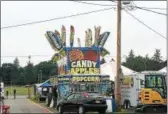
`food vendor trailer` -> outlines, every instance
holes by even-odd
[[[55,85],[57,85],[59,96],[65,97],[71,93],[72,92],[82,92],[80,91],[98,92],[102,94],[103,95],[105,95],[108,88],[109,80],[109,76],[107,75],[63,75],[65,76],[60,76],[50,77],[50,80],[55,80]]]

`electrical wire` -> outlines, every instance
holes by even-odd
[[[0,28],[3,29],[12,28],[22,26],[35,24],[40,23],[44,23],[45,22],[57,20],[62,19],[73,17],[84,15],[86,15],[99,12],[109,10],[115,8],[113,7],[109,7],[111,8],[106,8],[97,10],[89,11],[90,12],[79,13],[71,15],[59,17],[54,18],[46,20],[36,21],[27,23],[14,25],[7,26]]]
[[[44,56],[42,57],[47,56],[54,56],[52,55],[28,55],[26,56],[27,55],[23,56],[18,55],[20,56],[16,55],[14,56],[0,56],[3,57],[23,57],[24,59],[24,57],[28,58],[29,56],[34,57],[35,56],[39,56],[41,57]]]
[[[82,1],[77,1],[71,0],[74,2],[85,4],[93,5],[100,6],[118,6],[116,5],[111,5],[103,4],[91,3],[86,2]]]
[[[160,38],[168,39],[166,37],[159,33],[155,30],[150,27],[142,21],[136,17],[132,14],[125,10],[124,11],[135,19],[139,22],[150,30],[154,32],[160,36],[162,37]]]
[[[142,7],[140,8],[151,9],[164,10],[168,10],[166,8],[162,8],[152,7]],[[140,7],[140,6],[139,5],[139,7]]]
[[[136,8],[150,12],[162,15],[165,15],[166,17],[167,14],[159,12],[157,12],[149,9],[162,9],[163,10],[164,9],[165,11],[165,8],[154,8],[142,7],[138,7],[132,0],[132,2],[134,6],[130,6],[133,8]],[[101,4],[91,3],[80,1],[75,1],[71,0],[74,2],[85,4],[93,5],[100,6],[116,6],[118,5],[113,5]]]
[[[143,10],[154,13],[161,15],[163,15],[167,16],[167,14],[159,12],[158,12],[151,10],[143,8],[136,6],[131,6],[142,10]]]

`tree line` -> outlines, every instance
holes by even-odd
[[[48,79],[49,79],[50,76],[57,75],[58,71],[57,63],[53,63],[50,59],[50,61],[43,61],[36,65],[32,65],[34,64],[30,62],[29,61],[25,67],[21,67],[19,64],[19,60],[16,57],[13,63],[3,63],[1,67],[0,68],[0,79],[7,85],[24,85],[38,83],[41,81],[42,82]],[[167,65],[166,61],[162,60],[162,58],[161,53],[159,49],[156,49],[152,57],[150,57],[147,55],[144,57],[139,55],[137,56],[135,55],[133,50],[132,49],[126,57],[126,60],[121,64],[133,70],[138,72],[146,70],[159,70]],[[42,79],[41,80],[41,75],[42,75]]]
[[[34,65],[30,62],[29,61],[25,67],[21,67],[19,64],[19,60],[16,57],[13,63],[3,63],[0,69],[0,76],[1,80],[6,84],[4,85],[24,85],[38,83],[42,82],[48,79],[49,77],[57,74],[57,63],[53,63],[52,61],[45,61],[38,63],[40,64]]]

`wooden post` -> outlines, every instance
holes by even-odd
[[[121,111],[121,93],[120,82],[120,78],[121,64],[121,0],[118,0],[117,11],[117,70],[116,75],[117,73],[116,79],[115,83],[116,82],[115,86],[116,84],[115,92],[116,90],[115,94],[116,102],[117,100],[118,111]]]

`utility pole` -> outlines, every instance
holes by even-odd
[[[116,85],[115,90],[116,88],[115,92],[116,90],[115,94],[116,102],[117,100],[118,111],[121,111],[121,94],[120,81],[121,67],[121,0],[118,0],[117,7],[117,70],[116,75],[117,73],[116,79],[115,83],[116,81],[115,87]]]

